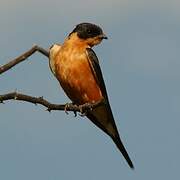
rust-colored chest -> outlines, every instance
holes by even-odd
[[[102,97],[100,89],[96,82],[96,81],[92,72],[89,64],[88,59],[86,52],[86,48],[74,47],[70,47],[62,46],[60,51],[58,53],[55,60],[55,66],[56,76],[65,92],[72,101],[77,104],[82,104],[88,102],[94,102],[99,100],[103,98]]]

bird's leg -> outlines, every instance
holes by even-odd
[[[80,112],[80,116],[86,116],[86,115],[89,110],[92,111],[93,109],[93,103],[85,103],[81,105],[79,105]]]
[[[83,110],[85,109],[83,109],[84,107],[84,103],[83,105],[79,105],[80,113],[78,114],[82,117],[86,116],[87,112]]]
[[[66,103],[64,109],[65,113],[68,114],[69,114],[67,110],[72,104],[73,103]]]
[[[66,103],[65,106],[64,110],[66,114],[70,114],[68,112],[68,108],[70,108],[72,106],[76,106],[76,105],[73,101],[72,103]],[[76,118],[77,115],[77,111],[76,110],[73,111]],[[78,107],[79,106],[77,106],[77,107]]]
[[[76,118],[78,110],[80,112],[80,116],[86,116],[87,114],[87,112],[91,111],[95,108],[105,103],[104,99],[102,99],[96,102],[89,102],[82,104],[78,105],[75,103],[74,102],[70,103],[66,103],[64,109],[65,113],[68,114],[68,110],[69,108],[72,109],[70,108],[75,107],[75,110],[73,111]]]
[[[79,115],[83,116],[87,116],[86,115],[88,111],[92,111],[93,109],[97,107],[105,104],[106,103],[104,98],[100,100],[99,101],[90,103],[91,102],[85,103],[83,104],[78,106],[81,114]]]

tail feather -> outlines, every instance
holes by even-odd
[[[92,111],[88,113],[87,112],[87,117],[96,125],[107,134],[110,136],[124,157],[131,168],[134,169],[133,163],[132,162],[121,140],[115,123],[110,107],[111,106],[105,107],[107,106],[100,106],[98,107]]]
[[[121,137],[114,137],[116,138],[112,137],[113,140],[116,145],[126,160],[128,164],[130,167],[130,168],[134,169],[134,166],[125,148],[120,138]]]

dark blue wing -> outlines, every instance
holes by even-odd
[[[131,168],[134,168],[129,156],[121,140],[115,123],[111,109],[109,102],[107,93],[103,77],[99,63],[98,59],[95,53],[91,48],[87,48],[87,54],[89,63],[93,74],[96,81],[100,88],[102,94],[104,98],[105,102],[104,106],[100,106],[95,109],[91,112],[87,113],[87,117],[95,124],[111,137],[114,142],[117,146],[118,148],[121,152]]]

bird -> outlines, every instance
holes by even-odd
[[[109,135],[115,144],[126,160],[130,168],[134,169],[134,166],[123,144],[117,129],[111,108],[109,101],[107,92],[105,84],[99,62],[98,58],[95,53],[92,47],[101,43],[103,39],[108,39],[108,38],[103,31],[100,26],[96,25],[96,24],[84,22],[76,25],[72,32],[69,33],[62,44],[56,44],[52,45],[49,51],[49,65],[52,72],[59,82],[63,90],[73,103],[79,106],[88,103],[94,103],[99,101],[104,100],[103,105],[98,106],[91,110],[86,112],[86,117],[94,123],[98,127],[108,135]]]

